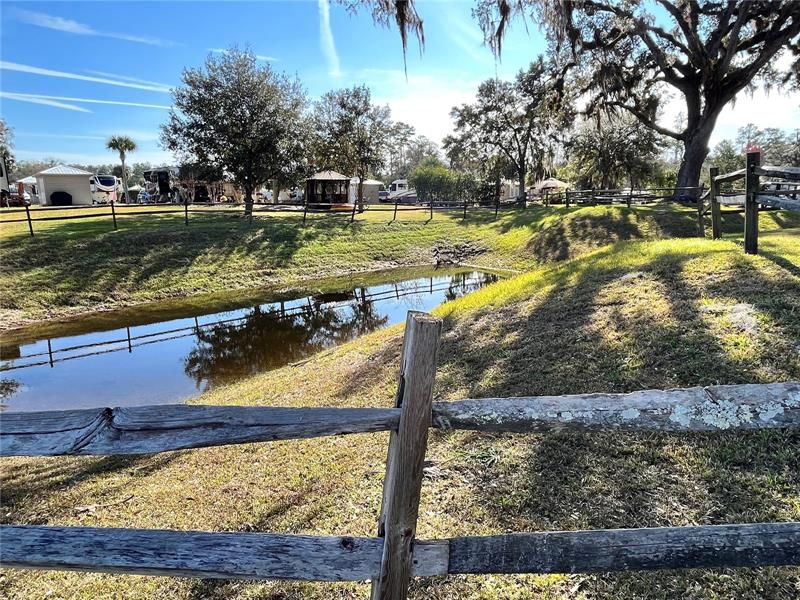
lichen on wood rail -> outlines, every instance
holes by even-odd
[[[751,429],[800,427],[800,382],[749,384],[638,391],[626,394],[593,394],[508,398],[490,398],[434,403],[433,426],[444,429],[462,429],[500,431],[546,431],[556,429],[595,429],[604,428],[661,431],[719,431],[733,429]]]

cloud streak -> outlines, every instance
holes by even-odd
[[[172,107],[168,105],[112,100],[97,99],[91,98],[69,97],[22,93],[0,92],[2,96],[13,100],[26,101],[41,104],[46,104],[83,112],[92,112],[85,108],[61,103],[68,102],[123,106],[168,110]]]
[[[167,47],[176,45],[174,41],[144,36],[139,36],[100,30],[96,29],[89,25],[74,20],[39,12],[19,9],[15,13],[17,20],[30,25],[51,30],[78,35],[103,37],[156,46]]]
[[[0,91],[0,97],[12,100],[28,103],[53,107],[71,111],[88,113],[93,112],[88,109],[73,104],[69,104],[55,99],[23,94],[17,94]]]
[[[0,61],[0,70],[5,70],[25,73],[50,77],[72,79],[122,87],[151,91],[168,93],[172,90],[168,87],[160,84],[144,83],[139,83],[131,81],[124,81],[119,78],[115,79],[111,79],[106,77],[99,77],[54,70],[5,61]]]
[[[338,78],[342,75],[341,70],[340,63],[333,36],[330,20],[330,11],[329,0],[318,0],[318,4],[320,21],[320,46],[323,54],[328,64],[328,71],[330,76]]]

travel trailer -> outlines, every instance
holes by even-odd
[[[118,192],[120,184],[120,179],[113,175],[101,174],[96,174],[90,177],[90,188],[92,196],[92,204],[104,204],[110,201],[118,201]]]

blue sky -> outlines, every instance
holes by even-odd
[[[158,127],[166,118],[170,99],[169,88],[178,84],[183,67],[201,65],[211,50],[248,44],[258,56],[278,70],[298,75],[313,98],[331,89],[362,83],[369,85],[377,102],[390,104],[395,119],[406,121],[437,142],[450,130],[449,108],[472,98],[479,82],[493,76],[508,77],[544,50],[544,42],[535,27],[516,24],[505,41],[502,62],[494,61],[471,14],[472,0],[420,0],[417,5],[425,23],[427,43],[421,56],[413,39],[408,51],[408,79],[404,76],[402,51],[398,31],[376,26],[367,12],[351,16],[338,4],[320,0],[252,2],[3,2],[0,7],[2,69],[0,73],[0,111],[15,131],[15,148],[19,159],[54,157],[77,163],[115,162],[115,156],[104,150],[104,140],[113,133],[129,133],[141,146],[133,161],[170,162],[170,156],[158,147]],[[722,115],[713,140],[730,137],[745,118],[762,126],[799,127],[800,113],[797,102],[774,93],[766,100],[761,93],[742,98]],[[663,119],[670,124],[680,107],[667,108]]]

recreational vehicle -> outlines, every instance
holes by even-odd
[[[111,201],[117,202],[118,198],[118,192],[120,181],[116,176],[104,174],[96,174],[90,177],[90,187],[93,204],[105,204]]]
[[[403,194],[409,190],[408,179],[399,179],[391,182],[389,189],[389,199],[392,200],[396,196]]]

